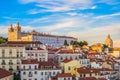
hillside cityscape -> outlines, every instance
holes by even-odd
[[[0,80],[120,80],[120,0],[1,0],[0,5]]]
[[[109,34],[107,36],[103,43],[97,43],[93,45],[88,45],[88,41],[78,41],[77,38],[72,37],[68,36],[62,36],[49,34],[37,32],[34,29],[30,32],[22,32],[22,26],[21,28],[19,24],[18,21],[14,27],[11,23],[8,29],[8,38],[5,38],[1,37],[0,52],[0,80],[119,80],[120,76],[120,46],[114,47],[112,47],[116,45]]]

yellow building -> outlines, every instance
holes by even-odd
[[[65,73],[69,73],[74,74],[73,70],[74,71],[73,69],[77,68],[81,68],[79,67],[81,66],[79,61],[77,60],[72,60],[66,59],[61,62],[61,66],[64,72]]]
[[[102,52],[103,50],[103,44],[99,43],[97,44],[95,44],[91,46],[91,49],[97,51]]]
[[[109,52],[112,56],[116,57],[120,57],[120,48],[113,48],[109,50]]]
[[[3,69],[0,69],[0,80],[13,80],[13,74],[10,72]]]
[[[32,41],[32,35],[29,34],[29,35],[23,32],[21,32],[21,26],[20,28],[19,23],[17,23],[13,29],[12,23],[8,29],[8,41]],[[33,31],[32,33],[34,33]]]
[[[13,45],[3,44],[5,45],[1,45],[0,48],[0,55],[1,53],[0,58],[0,68],[1,68],[14,72],[18,71],[20,68],[21,59],[25,56],[25,50],[24,46],[20,45]]]
[[[105,45],[109,48],[113,48],[113,41],[110,36],[111,35],[108,35],[104,42]]]

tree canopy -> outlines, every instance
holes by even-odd
[[[64,41],[64,46],[68,46],[67,40]]]
[[[87,47],[88,43],[87,41],[72,41],[71,40],[70,45],[78,46],[82,46],[81,47],[85,45],[86,45]]]
[[[0,38],[0,44],[5,43],[7,40],[7,38],[1,37]]]

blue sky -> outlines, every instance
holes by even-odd
[[[7,29],[11,22],[14,26],[16,23],[17,22],[19,22],[22,29],[23,30],[27,31],[35,29],[37,31],[41,32],[45,32],[53,34],[62,35],[67,35],[76,37],[80,40],[85,40],[89,42],[90,43],[96,43],[103,42],[107,35],[110,34],[113,40],[120,40],[120,1],[118,0],[1,0],[0,5],[0,35],[3,36],[7,36]]]

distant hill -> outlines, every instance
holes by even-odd
[[[0,44],[7,42],[8,39],[3,37],[0,37]]]

